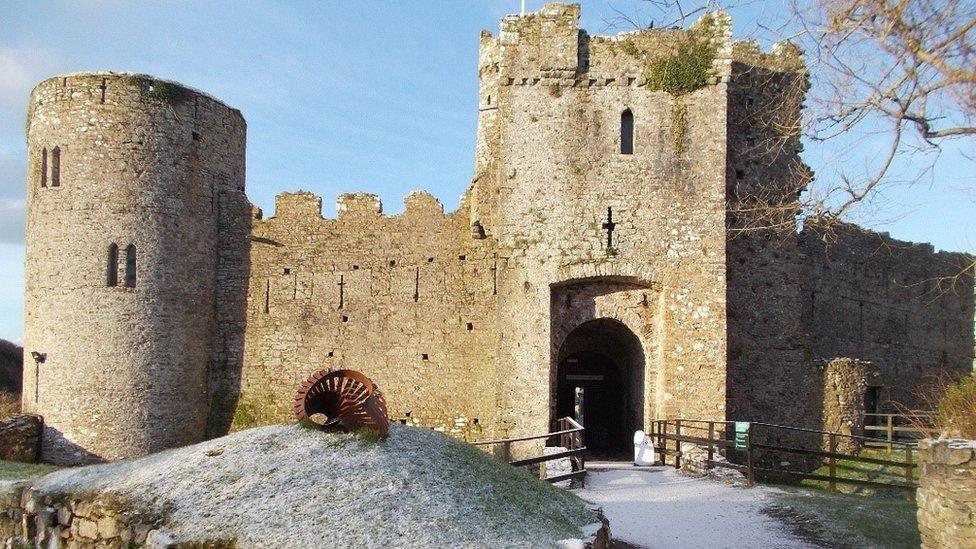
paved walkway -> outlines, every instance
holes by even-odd
[[[636,468],[629,464],[588,464],[587,487],[574,491],[583,498],[602,507],[609,520],[613,538],[650,549],[679,548],[808,548],[813,546],[788,532],[780,522],[762,513],[762,509],[772,503],[771,490],[763,487],[736,488],[718,481],[684,476],[667,467],[646,467]]]

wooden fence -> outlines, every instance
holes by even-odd
[[[751,486],[758,475],[771,478],[786,478],[796,481],[806,479],[826,482],[832,492],[838,484],[869,486],[904,490],[912,498],[916,487],[912,444],[895,441],[883,441],[892,446],[891,459],[867,456],[838,451],[838,442],[844,438],[857,440],[862,444],[869,442],[868,438],[828,432],[762,423],[749,423],[746,431],[736,447],[734,421],[716,421],[677,419],[652,421],[650,435],[663,464],[667,465],[668,458],[672,458],[674,467],[680,469],[683,455],[681,443],[691,443],[703,448],[707,453],[706,466],[734,469],[743,473]],[[838,472],[838,461],[895,467],[903,471],[902,482],[886,482],[847,477]],[[788,465],[775,468],[760,464],[760,454],[778,458],[784,455],[795,455],[827,465],[827,474],[815,473]],[[827,450],[809,443],[804,447],[786,442],[772,443],[765,440],[805,440],[827,442]],[[736,462],[715,460],[715,453],[723,449],[728,457],[739,451]],[[789,462],[777,458],[780,464]]]
[[[538,466],[539,477],[551,483],[567,480],[576,481],[583,485],[586,473],[584,453],[586,449],[584,444],[585,428],[569,416],[555,421],[555,430],[549,433],[522,437],[476,442],[474,446],[492,446],[493,452],[512,465],[518,467],[529,467]],[[567,449],[560,452],[515,460],[512,459],[512,445],[516,443],[537,440],[545,440],[547,446],[559,446]],[[569,458],[572,472],[548,477],[544,463],[548,461]]]
[[[864,434],[870,441],[871,446],[885,447],[891,452],[895,442],[903,442],[915,444],[919,439],[937,435],[933,426],[934,413],[925,411],[912,411],[904,413],[864,413]]]

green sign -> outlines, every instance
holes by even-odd
[[[749,443],[749,434],[750,422],[737,422],[735,424],[734,441],[736,450],[747,450]]]

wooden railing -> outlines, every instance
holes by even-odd
[[[903,413],[864,413],[864,435],[871,439],[871,446],[882,446],[891,451],[895,442],[916,443],[919,439],[937,435],[933,425],[934,413],[926,411],[912,411]]]
[[[538,466],[539,477],[551,483],[567,480],[578,481],[582,486],[586,475],[584,452],[586,448],[584,442],[585,428],[569,416],[555,421],[555,430],[549,433],[522,437],[476,442],[474,446],[493,446],[494,453],[512,465],[518,467],[529,467]],[[512,445],[521,442],[542,440],[546,440],[546,445],[559,446],[567,449],[560,452],[515,460],[512,459]],[[547,477],[545,462],[569,457],[572,472]]]
[[[651,425],[650,435],[661,458],[661,463],[667,465],[668,458],[673,458],[673,466],[680,469],[683,455],[681,443],[692,443],[707,450],[707,467],[719,467],[737,470],[745,475],[750,485],[755,483],[757,475],[773,478],[787,477],[793,480],[807,479],[828,482],[828,490],[835,491],[837,484],[857,485],[901,489],[911,498],[916,488],[912,445],[905,443],[763,423],[749,423],[743,448],[736,449],[733,421],[717,421],[676,419],[654,421]],[[838,461],[895,467],[903,471],[902,482],[887,482],[842,476],[838,471]],[[856,440],[864,445],[869,442],[884,442],[893,448],[890,459],[866,456],[838,451],[838,443],[844,438]],[[761,457],[774,457],[779,464],[785,462],[778,457],[785,454],[803,456],[825,464],[829,468],[826,475],[811,472],[787,465],[779,469],[763,465]],[[783,440],[792,441],[802,440],[816,441],[817,447],[809,443],[804,447],[786,442],[766,442]],[[715,460],[715,451],[724,450],[727,457],[737,458],[728,462]],[[827,441],[827,450],[823,450],[822,442]]]

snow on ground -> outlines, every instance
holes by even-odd
[[[235,540],[238,547],[400,547],[552,547],[560,539],[579,538],[582,527],[596,518],[575,495],[553,487],[470,446],[433,431],[393,424],[388,441],[370,442],[354,435],[327,433],[294,425],[280,425],[247,430],[217,439],[132,460],[59,471],[37,480],[34,485],[42,494],[107,493],[146,509],[163,520],[163,528],[179,543],[210,540]]]
[[[790,534],[773,518],[762,513],[762,509],[773,503],[772,491],[763,487],[737,488],[716,481],[683,475],[668,467],[634,467],[628,464],[604,465],[587,463],[586,488],[573,491],[583,498],[602,507],[609,520],[612,537],[641,547],[654,548],[805,548],[814,546]]]

